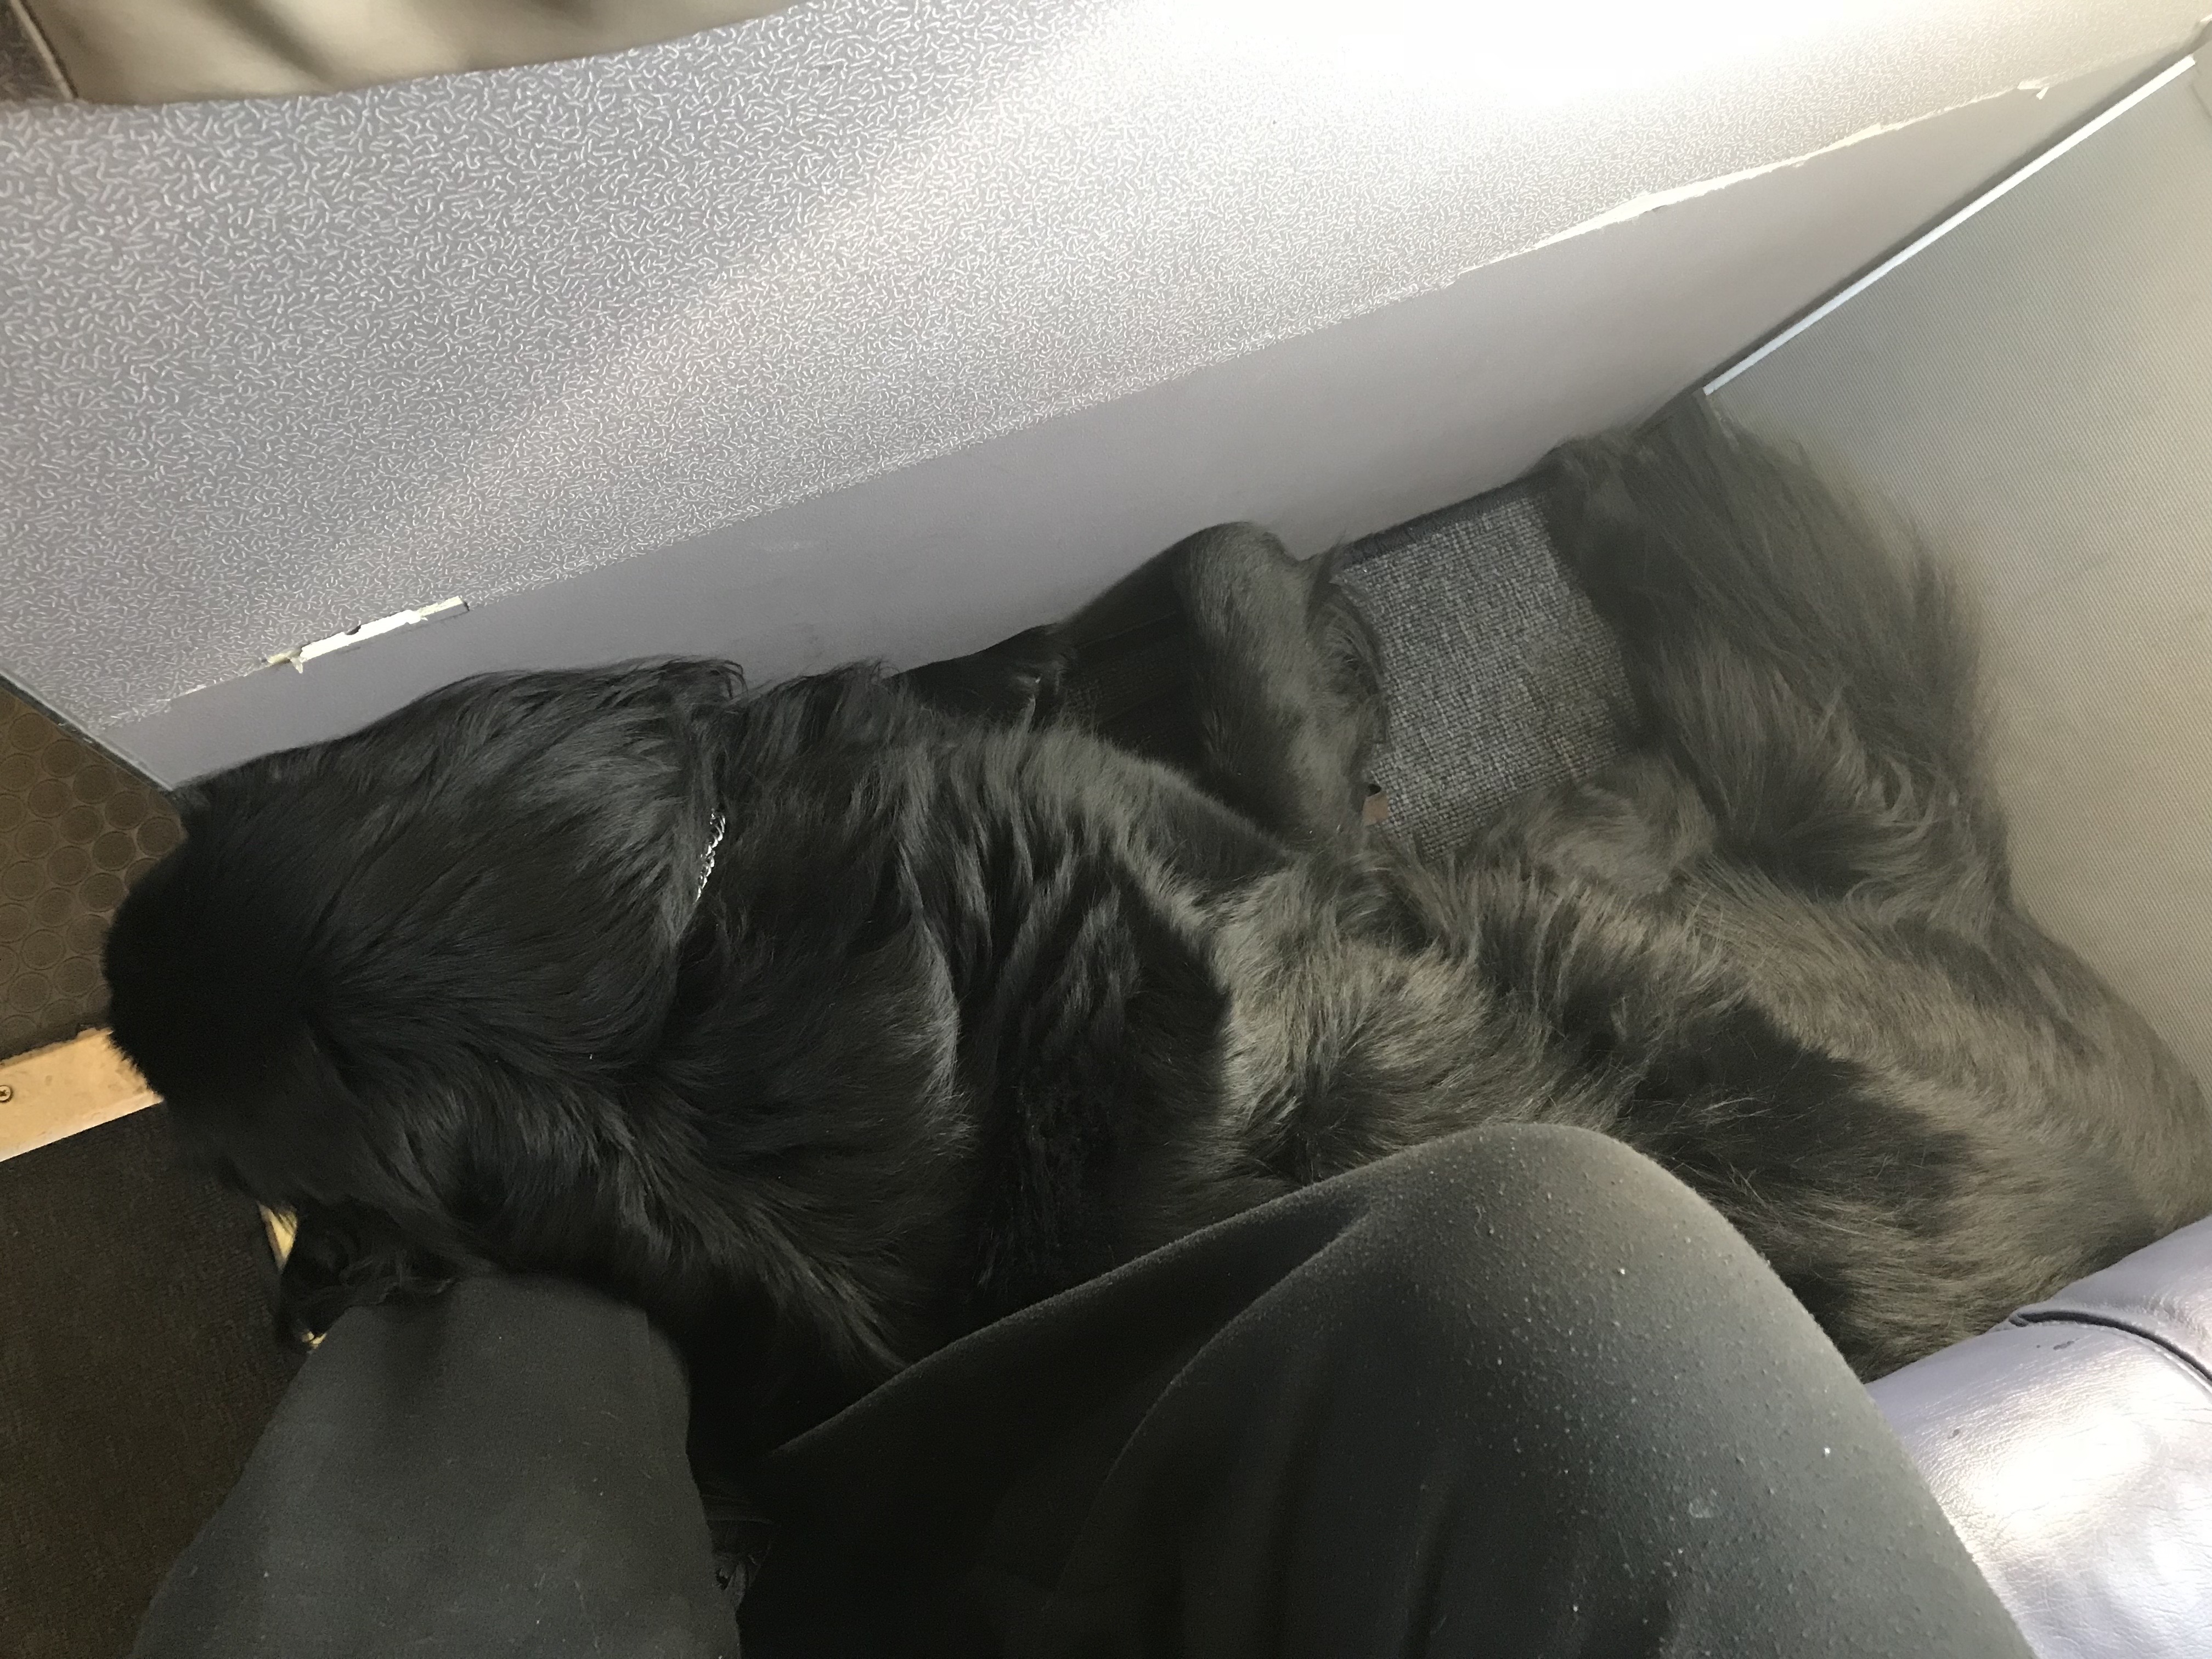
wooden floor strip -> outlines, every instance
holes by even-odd
[[[0,1061],[0,1160],[9,1158],[157,1103],[157,1097],[102,1029]]]

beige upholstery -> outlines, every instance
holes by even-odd
[[[76,98],[101,102],[145,103],[323,93],[425,76],[586,57],[662,41],[783,9],[793,0],[9,0],[21,27]]]

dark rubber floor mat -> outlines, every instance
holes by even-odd
[[[105,755],[55,725],[41,712],[0,690],[0,1057],[66,1038],[101,1019],[106,1001],[99,956],[106,928],[130,882],[179,839],[177,818],[160,793]]]
[[[178,1162],[163,1113],[154,1109],[0,1164],[0,1652],[13,1659],[119,1659],[162,1571],[222,1498],[273,1407],[294,1364],[273,1336],[258,1218],[252,1206]],[[104,1016],[100,944],[127,884],[177,838],[176,818],[157,791],[17,699],[0,691],[0,1055],[67,1038]]]

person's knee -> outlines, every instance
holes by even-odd
[[[1611,1136],[1569,1125],[1510,1124],[1482,1127],[1401,1154],[1364,1171],[1374,1178],[1373,1214],[1393,1243],[1431,1261],[1441,1253],[1462,1252],[1494,1259],[1501,1236],[1533,1236],[1599,1249],[1610,1256],[1648,1239],[1678,1240],[1687,1231],[1735,1241],[1732,1230],[1701,1198],[1653,1160]]]
[[[1705,1303],[1760,1302],[1780,1291],[1765,1266],[1716,1210],[1657,1164],[1616,1139],[1591,1131],[1559,1125],[1509,1125],[1480,1128],[1385,1161],[1361,1173],[1372,1181],[1353,1258],[1366,1318],[1394,1324],[1393,1340],[1410,1340],[1409,1317],[1427,1332],[1430,1346],[1585,1345],[1595,1332],[1611,1339],[1684,1315]]]

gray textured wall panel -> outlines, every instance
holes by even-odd
[[[159,778],[176,781],[270,749],[337,734],[455,677],[485,668],[570,665],[665,651],[733,657],[763,681],[858,657],[888,654],[904,663],[956,653],[1064,611],[1183,533],[1227,519],[1259,519],[1306,553],[1393,525],[1516,477],[1559,439],[1645,413],[1987,179],[2069,111],[2057,92],[1996,100],[1476,270],[1458,282],[1155,385],[723,526],[669,548],[599,567],[314,662],[304,675],[281,667],[240,676],[101,732]]]
[[[1658,8],[1412,4],[1347,9],[1282,1],[817,0],[762,22],[616,58],[303,100],[128,110],[28,106],[0,110],[0,666],[76,720],[98,727],[249,670],[265,654],[408,605],[526,590],[1183,374],[1423,290],[1642,195],[1805,153],[1864,129],[2160,45],[2187,32],[2189,0],[1998,0]]]

